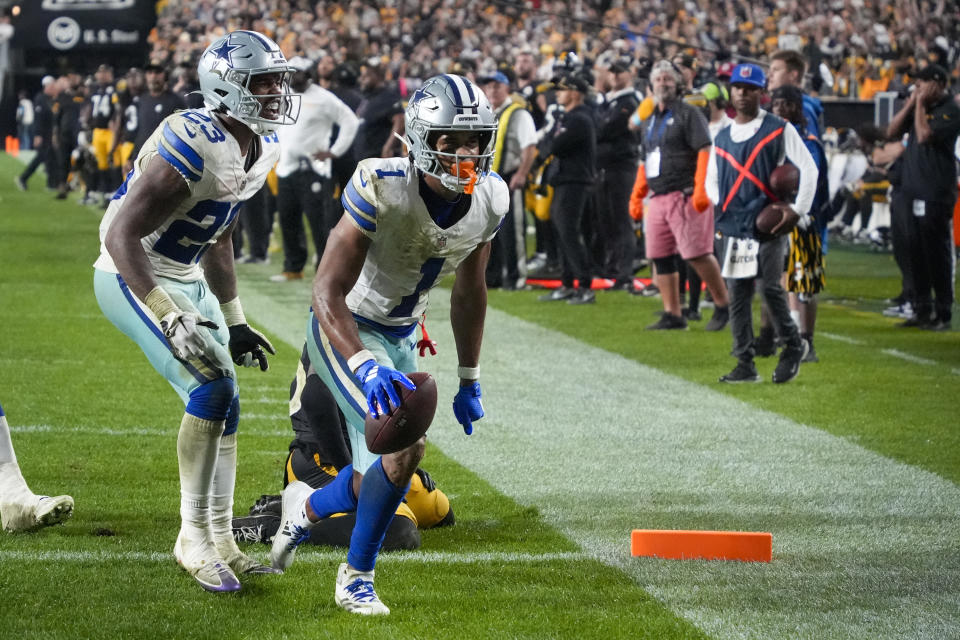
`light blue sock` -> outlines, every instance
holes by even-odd
[[[332,482],[324,487],[313,492],[308,500],[311,508],[318,517],[324,518],[336,513],[351,512],[357,509],[357,499],[353,491],[353,469],[352,464],[342,468]]]
[[[396,510],[409,488],[409,484],[402,488],[396,486],[389,480],[382,466],[382,459],[378,458],[365,474],[361,486],[357,509],[356,523],[352,533],[348,557],[348,565],[360,571],[373,571],[377,555],[383,542],[387,529],[395,514]]]

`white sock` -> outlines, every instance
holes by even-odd
[[[185,413],[178,433],[177,446],[181,491],[181,507],[182,531],[192,538],[198,539],[207,538],[210,534],[210,497],[217,460],[220,437],[225,427],[224,421],[210,421]]]
[[[0,503],[11,503],[34,497],[21,473],[11,439],[8,422],[0,409]]]
[[[233,500],[235,487],[237,456],[237,433],[219,437],[219,451],[212,486],[210,510],[211,514],[211,522],[214,538],[218,546],[226,542],[228,544],[233,542],[232,529],[233,507]]]

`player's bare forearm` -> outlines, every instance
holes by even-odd
[[[207,250],[202,259],[205,277],[211,290],[221,303],[226,303],[236,298],[238,294],[233,254],[232,232],[237,223],[235,219],[233,224],[219,236],[218,240]]]
[[[451,322],[460,366],[473,367],[478,365],[480,356],[487,303],[487,292],[485,280],[485,271],[490,251],[490,243],[485,243],[477,247],[463,263],[458,267],[451,295]]]
[[[121,209],[105,237],[105,245],[121,276],[135,295],[142,300],[156,285],[153,269],[141,245],[141,239],[156,230],[189,194],[185,181],[172,167],[159,157],[153,157],[143,176],[133,183]]]
[[[349,220],[347,216],[343,216],[331,232],[313,283],[312,304],[315,316],[334,348],[348,358],[364,348],[357,331],[356,322],[346,304],[345,298],[356,282],[362,269],[370,242]]]

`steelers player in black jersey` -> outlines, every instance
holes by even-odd
[[[101,64],[94,73],[95,84],[89,96],[85,109],[86,121],[92,130],[92,147],[96,162],[96,176],[94,184],[86,186],[94,198],[105,200],[110,192],[120,183],[118,175],[111,175],[111,169],[119,164],[113,156],[115,151],[113,124],[114,114],[117,108],[118,98],[114,82],[113,68],[106,64]]]
[[[283,471],[282,488],[298,479],[316,489],[328,485],[337,476],[338,471],[353,462],[345,422],[333,396],[312,367],[305,346],[295,376],[291,384],[290,415],[294,435]],[[418,467],[412,479],[410,487],[387,531],[382,548],[386,550],[411,550],[421,546],[419,530],[451,525],[455,522],[453,510],[446,495],[437,487],[429,474]],[[270,543],[280,524],[281,512],[281,495],[264,495],[251,507],[249,517],[235,517],[232,522],[236,541]],[[318,522],[310,531],[310,544],[347,548],[356,519],[356,512],[333,515]]]

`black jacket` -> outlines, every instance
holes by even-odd
[[[600,106],[598,112],[597,139],[597,166],[604,169],[621,167],[626,164],[636,167],[638,156],[638,141],[634,133],[629,130],[628,123],[631,116],[636,110],[639,104],[636,94],[632,89],[621,93],[608,102]]]
[[[595,180],[596,170],[596,126],[593,110],[584,103],[572,110],[563,114],[554,131],[549,148],[554,157],[555,168],[550,179],[550,184],[577,183],[591,183]]]

